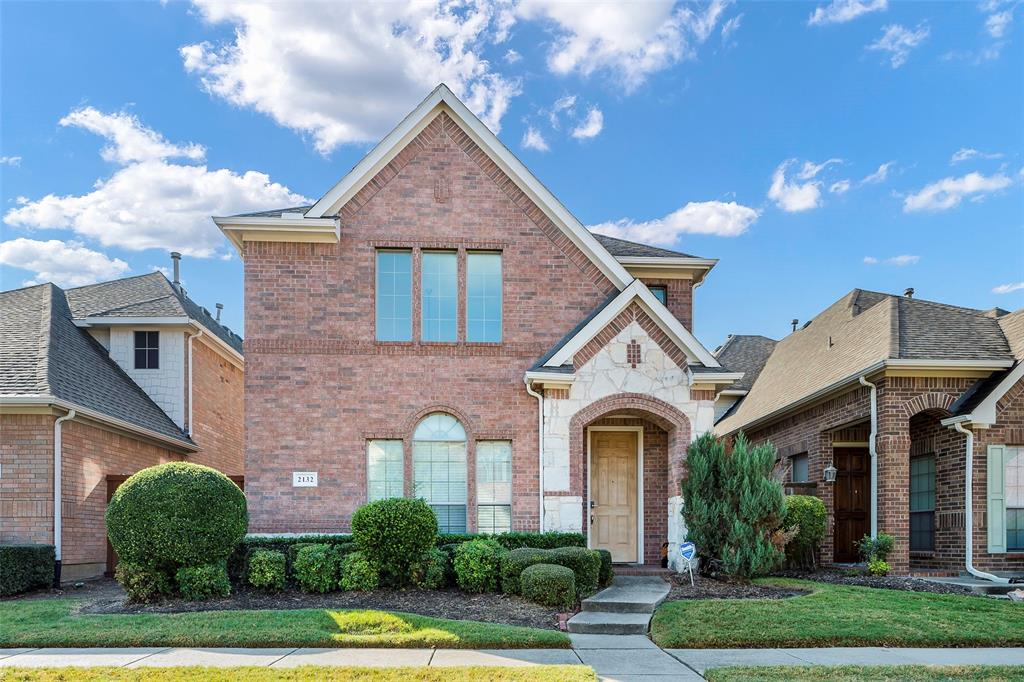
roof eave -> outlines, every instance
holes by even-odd
[[[319,243],[337,243],[340,239],[340,220],[336,218],[312,218],[252,216],[213,216],[213,221],[240,253],[244,253],[243,246],[244,241],[273,241]]]
[[[998,401],[1015,385],[1024,377],[1024,362],[1019,362],[985,398],[967,414],[954,416],[940,421],[943,426],[951,426],[956,423],[971,423],[981,427],[986,427],[995,424],[997,420],[997,409]]]

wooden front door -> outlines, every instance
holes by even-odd
[[[870,456],[867,448],[833,448],[833,463],[837,470],[834,488],[834,561],[838,563],[853,563],[860,560],[856,545],[859,540],[870,531]]]
[[[638,512],[637,481],[638,434],[634,432],[606,431],[592,431],[590,435],[591,449],[590,495],[591,505],[591,547],[610,550],[614,562],[638,562],[637,516]]]

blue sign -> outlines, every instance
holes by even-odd
[[[690,542],[682,542],[679,547],[679,551],[681,556],[688,561],[692,560],[696,555],[696,547],[694,543]]]

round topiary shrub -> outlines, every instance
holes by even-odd
[[[375,565],[367,559],[362,552],[351,552],[345,556],[341,563],[341,572],[340,585],[343,590],[370,591],[377,589],[380,580],[378,571]]]
[[[127,561],[119,561],[115,569],[115,578],[127,594],[129,603],[148,603],[156,600],[173,592],[173,582],[170,575],[164,570]]]
[[[563,566],[551,564],[535,564],[525,569],[521,576],[521,587],[523,596],[527,599],[536,603],[566,611],[572,609],[577,599],[577,591],[575,581],[575,576],[572,570]]]
[[[454,567],[457,585],[464,591],[477,593],[497,591],[500,580],[500,562],[502,557],[507,551],[499,543],[492,539],[481,538],[460,544],[455,552]]]
[[[230,596],[231,584],[228,576],[226,560],[221,560],[216,562],[195,566],[185,566],[178,569],[176,573],[176,581],[182,597],[190,601],[199,601],[214,598]]]
[[[521,594],[520,578],[523,571],[530,566],[542,563],[550,563],[548,558],[549,550],[522,547],[511,550],[502,556],[500,566],[502,591],[507,594]]]
[[[305,544],[297,551],[293,566],[295,580],[304,591],[323,593],[337,589],[340,584],[341,561],[338,553],[331,545],[315,543]]]
[[[173,462],[144,469],[127,479],[114,493],[106,512],[107,531],[113,546],[121,560],[174,572],[181,566],[198,566],[227,559],[246,533],[248,520],[245,496],[231,480],[215,469],[187,462]]]
[[[286,570],[287,560],[285,554],[279,551],[259,548],[251,551],[248,558],[247,579],[248,583],[254,587],[274,591],[284,589],[286,582]]]
[[[598,589],[601,567],[601,557],[596,551],[578,547],[563,547],[550,550],[548,554],[548,563],[560,565],[572,570],[575,576],[577,595],[580,599],[590,595]]]
[[[422,499],[390,498],[369,503],[356,510],[351,523],[353,538],[359,549],[381,574],[387,576],[392,583],[401,586],[411,583],[411,567],[426,551],[434,546],[437,534],[437,521],[433,510]]]
[[[450,569],[450,561],[448,555],[440,549],[435,547],[427,551],[411,568],[412,584],[421,589],[440,589],[446,586]]]

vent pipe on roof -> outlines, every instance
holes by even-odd
[[[221,319],[221,313],[224,307],[223,303],[215,303],[216,312],[216,319],[215,317],[216,322],[220,323]]]
[[[910,287],[907,287],[904,292],[904,296],[908,298],[912,298],[915,292],[914,288]]]
[[[792,319],[791,322],[792,327],[792,331],[795,332],[799,323],[799,319]]]
[[[180,267],[181,253],[176,251],[169,253],[172,260],[173,270],[173,276],[172,283],[175,285],[180,287]]]

